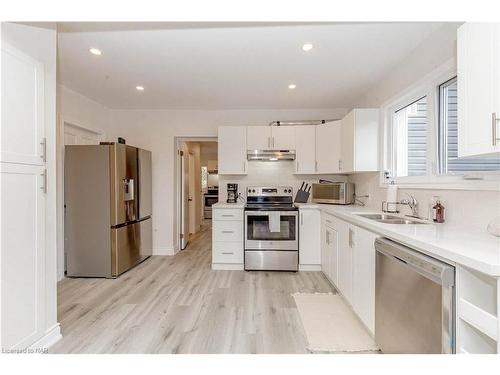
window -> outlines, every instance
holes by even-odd
[[[410,176],[421,176],[426,175],[427,153],[427,97],[425,96],[399,109],[394,112],[392,121],[393,127],[392,131],[393,153],[393,176],[399,177]]]
[[[457,79],[456,77],[439,85],[439,127],[438,131],[439,139],[439,172],[442,174],[461,174],[469,172],[486,171],[496,171],[500,170],[500,158],[496,157],[490,158],[458,158],[458,142],[457,119]]]

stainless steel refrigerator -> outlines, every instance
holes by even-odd
[[[151,152],[127,145],[115,143],[108,143],[97,145],[82,145],[66,146],[64,166],[65,172],[65,248],[67,277],[101,277],[114,278],[141,262],[152,254],[152,193]]]

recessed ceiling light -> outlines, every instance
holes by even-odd
[[[287,86],[289,87],[288,88],[292,90],[296,88],[296,85],[295,84],[291,84]]]
[[[312,49],[313,47],[314,46],[310,43],[305,43],[302,47],[302,48],[304,51],[308,51]]]
[[[96,48],[91,48],[89,49],[90,53],[91,53],[95,55],[100,55],[102,54],[101,50],[100,50]]]
[[[144,91],[144,87],[142,86],[136,86],[136,90],[140,91]]]

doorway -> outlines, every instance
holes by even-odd
[[[211,205],[218,201],[218,180],[217,143],[216,138],[176,138],[176,158],[177,158],[175,199],[177,212],[174,232],[178,239],[176,250],[182,250],[189,246],[190,237],[198,233],[211,217]],[[210,194],[209,200],[205,198]]]

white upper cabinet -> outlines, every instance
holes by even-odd
[[[44,165],[45,142],[44,137],[44,68],[43,64],[6,43],[2,43],[2,67],[1,104],[2,112],[1,116],[2,128],[0,161],[5,162]]]
[[[272,149],[277,150],[295,150],[295,132],[293,126],[272,126]]]
[[[249,126],[247,129],[247,146],[248,150],[295,150],[295,138],[294,127],[288,126]]]
[[[457,42],[458,117],[458,152],[460,157],[483,155],[498,155],[500,151],[500,56],[500,23],[465,23],[458,29]]]
[[[314,174],[316,171],[315,166],[316,162],[315,145],[315,138],[316,126],[294,126],[295,140],[296,159],[295,170],[295,174]]]
[[[340,139],[341,133],[341,120],[323,124],[316,126],[315,144],[316,146],[316,173],[323,174],[336,173],[340,173],[341,143]]]
[[[241,175],[247,173],[247,127],[241,126],[227,126],[218,128],[218,144],[219,174],[230,174]]]
[[[247,150],[269,150],[272,148],[271,143],[271,126],[247,126]]]
[[[341,151],[340,172],[345,173],[360,172],[379,171],[378,154],[378,139],[379,117],[379,109],[354,109],[342,119],[341,130]]]

